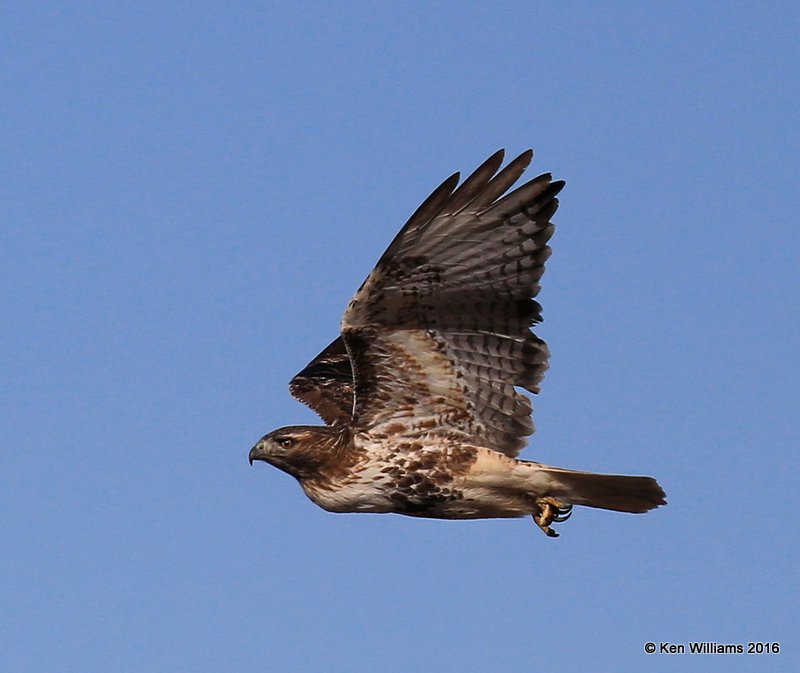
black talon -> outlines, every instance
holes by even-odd
[[[569,505],[562,508],[556,508],[556,514],[552,521],[555,523],[559,523],[563,522],[567,520],[571,517],[573,509],[573,505]]]
[[[560,535],[551,528],[551,524],[563,522],[570,518],[573,507],[571,504],[562,506],[558,506],[552,502],[549,498],[540,500],[536,502],[536,511],[531,514],[537,526],[548,536],[554,538]]]

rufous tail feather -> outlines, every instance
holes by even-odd
[[[634,513],[644,513],[666,503],[665,492],[654,478],[645,476],[610,475],[576,471],[542,465],[542,469],[552,481],[549,488],[549,495],[566,503],[616,511]]]

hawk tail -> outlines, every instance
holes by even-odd
[[[645,476],[611,475],[576,471],[542,465],[540,475],[547,477],[547,491],[549,495],[570,505],[578,505],[630,513],[644,513],[666,503],[665,492],[654,478]]]

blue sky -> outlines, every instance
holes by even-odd
[[[797,648],[798,224],[798,10],[795,3],[163,3],[10,3],[2,9],[0,257],[2,487],[0,668],[9,671],[460,671],[786,671],[798,665]],[[514,152],[535,148],[532,174],[548,171],[567,181],[542,293],[545,321],[537,332],[551,344],[551,368],[535,404],[538,431],[523,456],[579,469],[656,475],[668,493],[670,506],[640,517],[581,510],[549,541],[528,520],[445,522],[391,516],[332,515],[316,508],[286,474],[247,462],[247,451],[262,434],[280,425],[315,422],[313,414],[288,396],[287,380],[336,334],[342,310],[395,232],[431,189],[454,170],[469,171],[500,146]],[[780,655],[645,655],[645,641],[781,642]]]

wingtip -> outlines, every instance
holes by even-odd
[[[509,163],[517,164],[520,169],[520,173],[525,171],[532,161],[534,157],[534,152],[532,148],[528,148],[528,149],[522,152]]]
[[[494,152],[486,161],[495,161],[499,160],[501,163],[504,158],[506,150],[504,148],[500,148]]]
[[[541,180],[547,182],[546,189],[545,191],[549,197],[555,200],[555,198],[562,190],[567,183],[563,180],[552,180],[552,173],[545,173],[534,179],[537,180]]]

